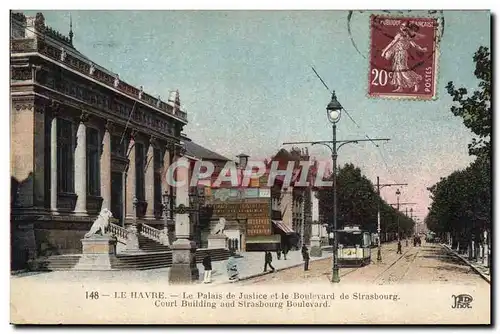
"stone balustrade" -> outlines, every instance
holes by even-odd
[[[108,226],[108,232],[116,236],[119,241],[124,242],[127,240],[129,231],[124,228],[120,226],[110,222]]]
[[[154,240],[161,243],[160,238],[161,231],[155,228],[145,224],[142,224],[141,227],[141,233],[149,238]]]

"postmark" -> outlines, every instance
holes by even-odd
[[[438,22],[436,18],[416,17],[404,17],[381,15],[372,15],[370,19],[370,50],[368,94],[371,97],[379,97],[403,99],[431,100],[436,98],[436,87],[438,54],[437,31]]]

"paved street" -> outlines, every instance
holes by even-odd
[[[13,276],[13,279],[20,279],[39,282],[68,281],[75,281],[80,280],[88,282],[90,281],[107,282],[121,281],[136,282],[147,282],[164,283],[168,282],[169,268],[168,268],[141,271],[59,271],[35,273],[25,273]],[[261,252],[249,252],[247,253],[242,253],[242,256],[236,259],[241,278],[262,273],[264,264],[264,254]],[[274,252],[272,264],[276,269],[281,269],[296,265],[303,263],[300,251],[290,251],[287,256],[287,261],[282,257],[278,261]],[[226,270],[226,260],[212,263],[213,270],[212,275],[212,280],[214,285],[228,282],[228,276]],[[200,283],[202,282],[204,270],[202,265],[198,263],[198,267],[200,274]],[[323,258],[331,257],[331,253],[323,252]]]
[[[403,246],[403,254],[396,254],[396,243],[382,245],[382,251],[383,263],[376,263],[376,249],[372,249],[372,264],[361,268],[340,268],[341,282],[360,284],[371,284],[440,283],[456,283],[481,286],[489,289],[489,285],[471,268],[455,257],[438,244],[423,244],[422,247]],[[276,282],[301,283],[310,283],[316,281],[326,281],[331,279],[332,267],[331,254],[328,259],[320,260],[311,264],[309,272],[304,272],[302,268],[294,268],[241,282],[239,284],[249,285],[260,284],[272,284]]]
[[[383,263],[376,263],[376,249],[372,249],[372,264],[361,268],[340,268],[341,282],[365,284],[432,283],[454,283],[490,286],[473,269],[451,254],[439,244],[423,244],[422,247],[403,246],[403,254],[396,254],[396,243],[382,245]],[[327,281],[331,278],[332,266],[332,254],[324,252],[321,259],[311,258],[310,269],[307,273],[303,271],[301,254],[299,250],[288,253],[287,260],[278,260],[273,252],[273,266],[280,271],[241,281],[235,284],[246,285],[284,283],[308,283],[318,281]],[[111,282],[115,281],[168,283],[169,268],[141,271],[110,271],[92,272],[62,271],[38,273],[27,273],[14,276],[13,278],[38,282],[69,281],[83,280],[87,281]],[[237,261],[241,278],[256,275],[263,273],[263,253],[257,252],[253,253],[244,253]],[[226,261],[213,262],[213,285],[227,283]],[[197,264],[200,271],[200,284],[203,278],[203,265]],[[283,269],[293,266],[298,266],[288,269]]]

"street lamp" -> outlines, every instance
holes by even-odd
[[[410,208],[410,218],[414,226],[415,226],[415,224],[413,220],[413,208]],[[414,233],[417,234],[418,227],[417,225],[417,228],[414,228]]]
[[[173,221],[173,216],[172,203],[174,203],[175,197],[167,192],[166,190],[162,196],[163,202],[163,209],[165,220],[165,227],[168,225],[169,221]]]
[[[176,207],[175,204],[175,196],[170,194],[166,190],[163,195],[163,208],[165,219],[165,226],[174,221],[174,214],[176,213],[185,214],[183,213],[195,214],[200,211],[200,200],[202,196],[201,191],[190,191],[188,195],[189,197],[189,206],[182,205],[182,204]],[[197,219],[191,219],[195,224],[197,224]]]
[[[137,205],[139,201],[138,200],[135,194],[132,200],[133,215],[133,219],[132,223],[128,228],[129,231],[135,234],[135,232],[136,234],[138,229],[137,222]]]
[[[335,91],[333,91],[331,100],[326,109],[327,113],[328,120],[332,123],[332,143],[333,181],[333,191],[334,195],[333,202],[334,210],[333,214],[334,218],[333,224],[334,232],[333,257],[332,278],[332,282],[336,283],[340,282],[338,262],[338,244],[337,221],[337,188],[336,181],[337,158],[336,127],[337,122],[341,119],[341,111],[342,107],[338,101],[336,97]]]
[[[329,148],[332,152],[333,168],[333,183],[334,203],[333,237],[333,264],[332,283],[336,283],[340,282],[337,248],[338,248],[337,217],[337,187],[336,183],[337,163],[337,152],[343,145],[368,141],[372,142],[379,141],[388,141],[389,139],[385,138],[373,139],[369,139],[337,140],[336,135],[336,125],[339,121],[341,117],[341,111],[343,107],[338,101],[334,90],[330,102],[326,107],[327,117],[332,125],[332,130],[333,136],[332,140],[324,141],[311,141],[289,142],[283,143],[283,145],[309,144],[314,145],[320,144]]]
[[[400,207],[399,203],[400,195],[401,193],[399,189],[396,190],[397,200],[397,223],[398,239],[399,242],[400,238],[400,229],[399,212]]]

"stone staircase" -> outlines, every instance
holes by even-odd
[[[76,265],[79,260],[81,256],[80,254],[73,254],[69,255],[56,255],[45,257],[41,257],[33,261],[28,264],[29,269],[33,271],[64,271],[71,270]]]
[[[139,243],[139,249],[141,253],[162,252],[171,251],[170,247],[161,243],[161,231],[150,226],[145,224],[141,224],[139,231],[138,239]],[[118,242],[124,245],[126,244],[129,231],[121,226],[111,223],[110,223],[107,230],[113,234],[117,237]],[[125,249],[121,253],[126,253],[130,252]],[[134,253],[138,253],[135,250]]]
[[[164,268],[171,267],[172,263],[172,251],[163,251],[161,252],[127,253],[117,254],[116,257],[111,258],[111,267],[115,270],[143,270]],[[79,253],[75,255],[56,255],[37,259],[30,264],[30,270],[35,271],[68,271],[75,267],[81,256]],[[227,260],[229,256],[229,249],[196,249],[196,259],[197,263],[201,263],[206,254],[210,253],[213,262]]]
[[[172,253],[170,247],[160,243],[161,231],[142,223],[138,237],[139,247],[139,251],[128,251],[124,249],[111,259],[111,265],[112,269],[121,270],[142,270],[155,269],[169,267],[172,265]],[[72,270],[80,259],[81,254],[74,254],[70,255],[56,255],[37,259],[30,264],[30,270],[37,271],[59,271]],[[205,255],[209,252],[213,261],[222,261],[228,259],[230,252],[226,249],[221,248],[219,249],[197,249],[196,254],[196,259],[199,264]],[[108,227],[107,231],[116,237],[121,246],[125,246],[129,231],[118,225],[110,223]]]
[[[171,267],[172,263],[172,252],[168,250],[167,252],[126,254],[125,253],[119,254],[111,262],[113,269],[122,270],[144,270]],[[201,263],[206,254],[210,253],[213,262],[227,260],[229,256],[229,250],[225,249],[196,249],[196,259],[197,263]]]

